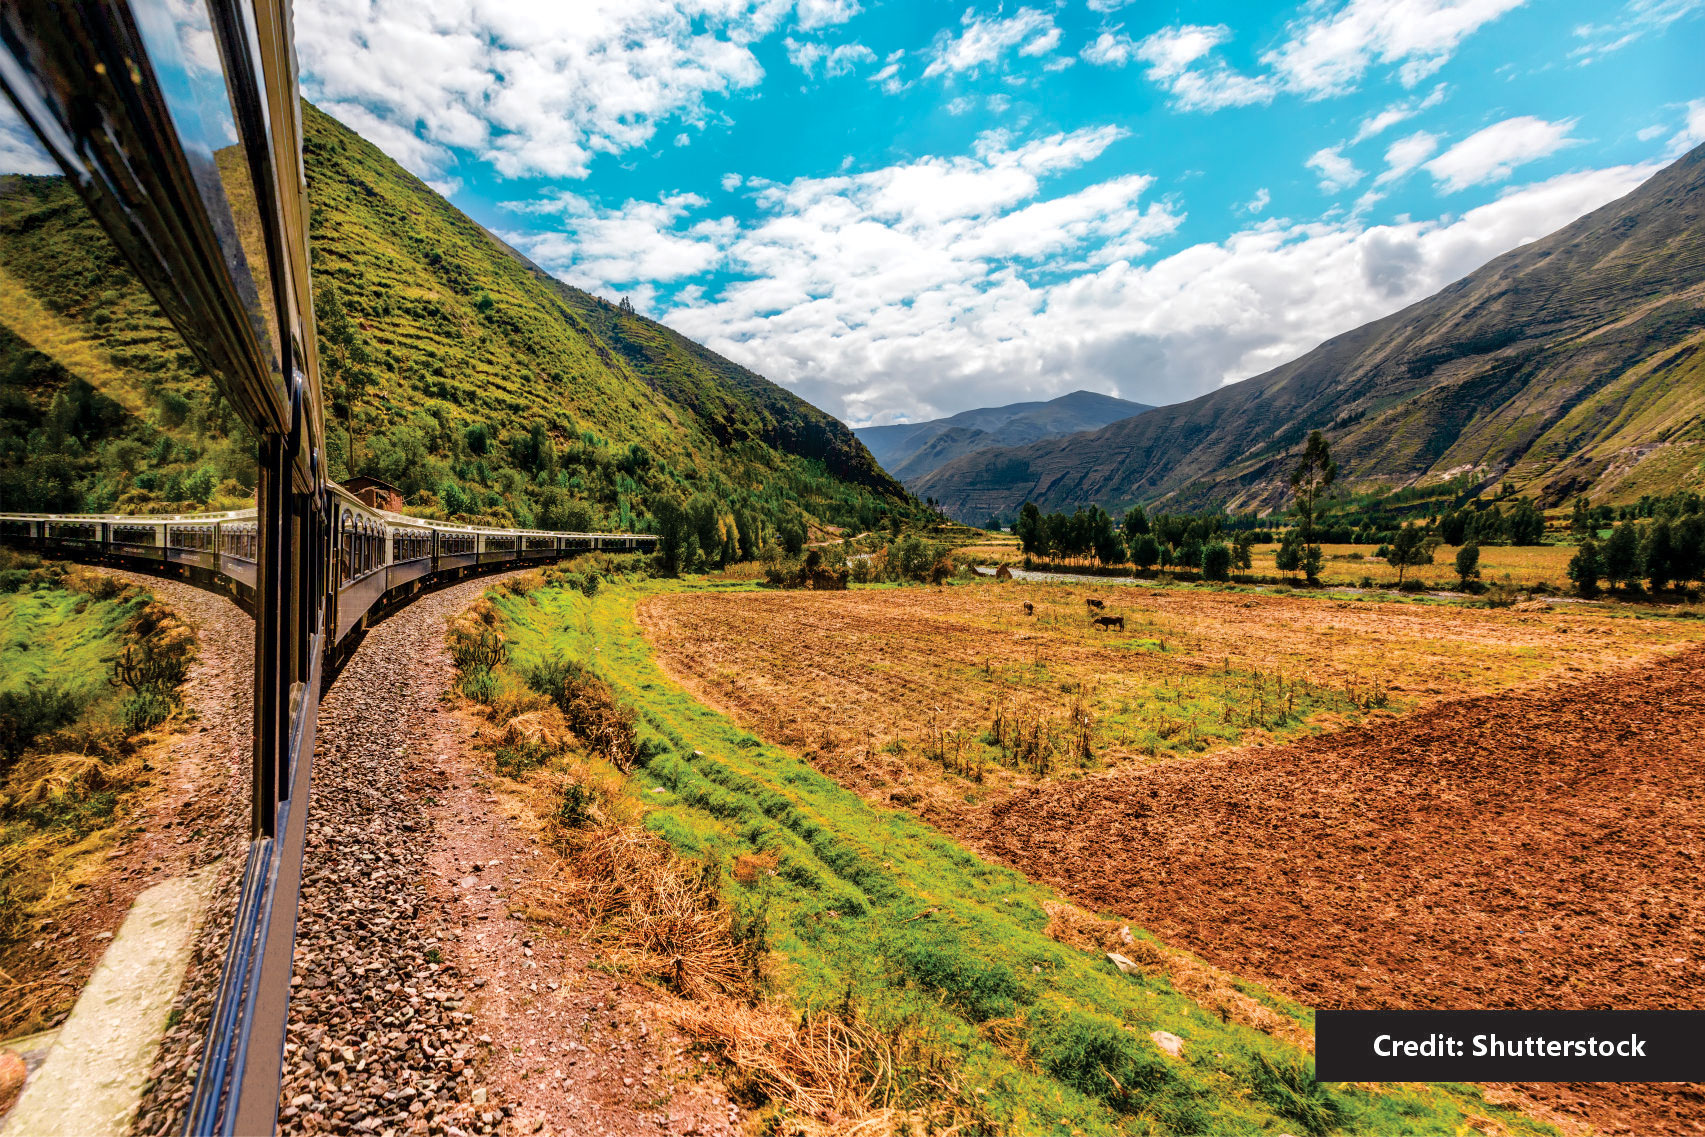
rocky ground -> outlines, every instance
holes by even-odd
[[[445,622],[490,583],[481,579],[428,595],[371,630],[322,703],[280,1120],[285,1133],[550,1133],[573,1134],[709,1133],[729,1128],[735,1110],[677,1037],[652,1016],[644,989],[594,968],[590,950],[557,930],[530,927],[509,914],[509,893],[542,863],[528,837],[506,822],[479,783],[478,764],[464,749],[468,732],[445,698],[455,671],[444,645]]]

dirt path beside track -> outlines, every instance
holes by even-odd
[[[1126,915],[1168,941],[1318,1007],[1427,1007],[1684,1008],[1705,1005],[1705,725],[1705,651],[1693,650],[1630,672],[1500,696],[1449,700],[1400,719],[1276,748],[1234,750],[1214,759],[1125,769],[1087,780],[1034,787],[968,810],[944,824],[984,851],[1093,907]],[[1705,1134],[1705,1086],[1528,1084],[1523,1094],[1612,1134]]]

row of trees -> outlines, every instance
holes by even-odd
[[[1663,591],[1674,585],[1696,582],[1705,585],[1705,512],[1697,511],[1672,518],[1661,513],[1646,521],[1625,520],[1617,524],[1602,542],[1589,535],[1583,539],[1567,570],[1579,594],[1588,598],[1598,594],[1602,585],[1628,592],[1644,584],[1653,591]]]

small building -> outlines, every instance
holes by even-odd
[[[382,480],[368,476],[361,476],[350,479],[344,483],[344,488],[364,503],[374,508],[397,512],[402,510],[404,503],[402,495],[398,488]]]

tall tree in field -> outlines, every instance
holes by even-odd
[[[1045,550],[1045,539],[1040,509],[1032,502],[1024,502],[1014,526],[1015,535],[1019,538],[1022,552],[1032,555],[1041,555]]]
[[[1303,548],[1301,564],[1310,583],[1317,583],[1323,557],[1317,543],[1317,521],[1338,473],[1338,466],[1331,456],[1327,438],[1318,430],[1313,430],[1308,438],[1301,461],[1291,475],[1294,507],[1299,519]]]
[[[1589,503],[1584,495],[1578,495],[1574,500],[1570,522],[1571,533],[1578,542],[1583,541],[1590,537],[1596,537],[1596,526]]]
[[[1422,525],[1405,524],[1396,531],[1387,549],[1387,561],[1398,569],[1398,583],[1401,587],[1406,567],[1433,563],[1433,551],[1427,531]]]
[[[1642,575],[1639,540],[1634,521],[1625,521],[1616,525],[1602,550],[1603,575],[1614,585],[1618,585],[1625,589],[1639,580]]]
[[[1603,574],[1603,567],[1597,543],[1589,537],[1582,541],[1576,553],[1567,565],[1567,574],[1574,583],[1578,594],[1584,598],[1590,598],[1598,594],[1600,578]]]
[[[1480,577],[1481,571],[1479,566],[1480,552],[1477,544],[1470,542],[1458,548],[1455,560],[1455,567],[1461,585],[1466,591],[1472,582]]]
[[[1136,537],[1148,534],[1150,530],[1150,523],[1145,511],[1139,504],[1130,508],[1123,517],[1122,526],[1127,542],[1133,541]]]

